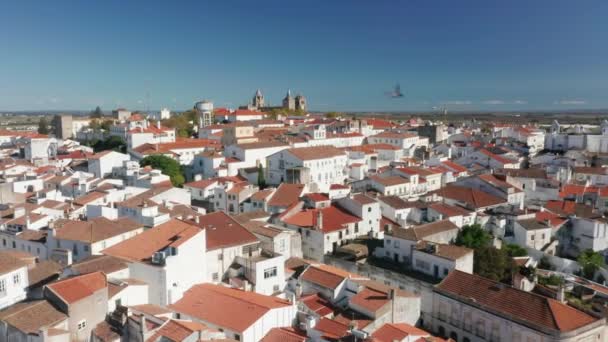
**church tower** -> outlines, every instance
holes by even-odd
[[[295,100],[291,95],[291,94],[290,90],[288,90],[286,95],[282,102],[283,106],[283,108],[290,110],[295,110]]]
[[[303,95],[299,94],[295,97],[295,109],[298,110],[305,112],[307,111],[307,103],[306,99]]]
[[[253,98],[252,103],[253,108],[257,109],[257,110],[261,109],[265,107],[265,102],[264,97],[260,89],[257,89],[257,90]]]

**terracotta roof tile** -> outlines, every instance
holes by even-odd
[[[188,223],[199,227],[205,230],[206,234],[206,245],[207,251],[216,250],[214,249],[253,244],[259,241],[256,236],[244,227],[234,219],[223,212],[219,211],[198,217],[200,218],[198,223],[189,219]]]
[[[478,276],[454,270],[436,287],[434,291],[472,306],[476,306],[534,329],[548,329],[565,332],[581,328],[599,320],[585,313],[553,299],[516,289],[506,285]]]
[[[430,335],[429,333],[423,330],[410,325],[406,323],[395,323],[397,324],[386,323],[374,332],[372,333],[372,337],[380,342],[386,342],[401,341],[408,337],[425,337]]]
[[[102,253],[108,255],[136,262],[150,262],[152,255],[156,252],[171,246],[177,246],[198,234],[201,230],[200,228],[176,219],[173,219],[152,229],[147,230],[140,234],[102,251]]]
[[[101,216],[100,217],[92,218],[87,221],[63,220],[57,220],[54,224],[54,238],[63,240],[80,241],[80,242],[93,243],[109,239],[113,237],[139,229],[144,227],[140,224],[127,218],[121,218],[117,220],[111,220]]]
[[[339,156],[345,156],[344,151],[333,146],[316,146],[312,147],[293,148],[284,150],[301,160],[311,160],[324,159],[331,158]]]
[[[302,194],[305,186],[301,184],[281,183],[268,202],[268,206],[287,207],[297,202]]]
[[[288,301],[275,297],[267,296],[252,292],[248,292],[219,285],[205,283],[193,286],[189,290],[185,292],[183,297],[170,307],[176,311],[187,315],[202,321],[237,332],[242,333],[250,327],[272,309],[289,307],[291,305]]]
[[[307,339],[306,333],[298,331],[293,328],[289,327],[284,327],[282,328],[274,328],[269,331],[264,338],[262,338],[261,342],[305,342]]]
[[[39,301],[23,302],[15,304],[1,311],[0,312],[0,320],[7,323],[22,332],[29,335],[35,335],[39,333],[42,328],[56,325],[68,319],[66,315],[56,309],[52,304],[45,300],[37,300]]]
[[[63,280],[47,285],[48,288],[68,304],[72,304],[91,295],[100,290],[107,287],[107,282],[105,274],[102,272],[95,272],[89,274],[77,276]]]

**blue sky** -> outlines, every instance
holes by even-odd
[[[144,109],[148,92],[150,110],[164,106],[177,110],[189,108],[199,99],[212,99],[217,106],[235,106],[248,102],[256,89],[260,87],[271,104],[278,104],[288,88],[306,95],[313,110],[429,110],[434,106],[447,105],[450,110],[503,110],[608,108],[608,20],[608,1],[536,0],[483,1],[477,0],[322,1],[6,1],[0,2],[0,110],[90,109],[98,105],[107,110],[121,106],[133,109]],[[384,95],[396,82],[400,83],[406,97],[392,100]]]

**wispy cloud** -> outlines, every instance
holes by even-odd
[[[469,100],[452,100],[450,101],[443,101],[442,104],[449,105],[471,105],[473,102]]]
[[[483,104],[490,105],[504,105],[505,103],[505,101],[501,100],[487,100],[483,102]]]
[[[554,104],[565,105],[582,105],[587,104],[587,102],[586,100],[578,99],[571,99],[567,100],[562,100],[554,102]]]
[[[513,103],[517,105],[523,105],[528,104],[528,101],[524,100],[515,100]]]

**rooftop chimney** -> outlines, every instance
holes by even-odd
[[[321,210],[317,210],[316,223],[316,227],[318,230],[322,230],[323,228],[323,215]]]
[[[566,303],[565,290],[564,285],[562,284],[560,284],[558,289],[556,298],[559,302],[564,303]]]

